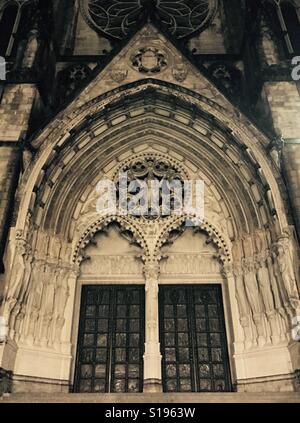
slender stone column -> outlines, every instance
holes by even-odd
[[[144,367],[144,392],[162,392],[162,383],[161,360],[162,359],[160,351],[159,334],[159,322],[158,301],[159,283],[158,285],[159,270],[159,266],[157,262],[150,261],[145,263],[144,272],[146,284],[145,286],[146,294],[146,337],[145,344]]]
[[[235,354],[243,352],[244,350],[245,337],[244,331],[240,321],[241,313],[244,317],[246,314],[244,308],[243,300],[238,306],[239,293],[237,291],[235,277],[239,277],[234,275],[233,268],[229,265],[225,265],[223,271],[223,277],[227,282],[227,286],[230,304],[230,308],[232,316],[232,320],[234,340],[234,352]]]
[[[72,323],[75,304],[76,287],[78,276],[79,278],[80,272],[79,267],[74,266],[74,268],[70,270],[67,276],[68,280],[68,284],[69,294],[68,299],[64,313],[64,323],[61,336],[62,346],[62,351],[67,354],[71,354],[72,348]]]

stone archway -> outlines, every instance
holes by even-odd
[[[164,245],[168,245],[181,237],[189,228],[184,226],[187,217],[170,217],[164,221],[146,222],[139,222],[136,218],[111,216],[111,217],[101,219],[90,226],[80,240],[76,250],[76,254],[73,259],[81,263],[81,272],[80,281],[91,285],[126,284],[136,283],[145,285],[145,308],[146,328],[144,364],[144,392],[158,392],[162,390],[161,353],[159,331],[159,310],[158,294],[165,261],[170,258],[165,257]],[[208,243],[212,243],[216,246],[210,250],[209,257],[216,271],[218,281],[223,281],[222,270],[225,261],[230,261],[228,250],[225,242],[215,232],[212,225],[203,222],[203,225],[193,228],[196,237],[199,230]],[[124,237],[123,246],[114,244],[111,229],[109,232],[111,237],[107,238],[108,228],[117,224],[119,234]],[[130,250],[135,251],[135,255],[129,254],[129,243],[125,253],[124,248],[128,240],[131,246]],[[77,308],[76,316],[79,315],[78,308],[80,293],[77,288]],[[227,313],[231,315],[231,307],[227,303]],[[176,266],[174,274],[181,275]],[[194,251],[199,256],[201,249]],[[118,267],[112,265],[118,260]],[[108,257],[104,256],[111,251]],[[207,232],[209,229],[210,239]],[[211,238],[214,232],[215,237]],[[231,322],[235,319],[230,318]]]
[[[231,312],[240,318],[234,319],[234,349],[237,381],[264,380],[280,375],[288,386],[294,366],[290,359],[297,347],[291,340],[289,321],[297,312],[299,304],[296,294],[296,281],[293,234],[288,225],[280,176],[264,151],[267,141],[252,125],[248,125],[209,100],[188,90],[158,81],[146,80],[123,87],[94,100],[62,119],[58,129],[53,122],[34,142],[40,149],[33,163],[26,169],[18,195],[21,199],[16,229],[12,231],[7,255],[8,275],[3,310],[10,327],[5,351],[14,350],[16,360],[8,365],[16,374],[52,380],[55,386],[68,383],[72,350],[71,339],[71,324],[66,324],[65,315],[72,315],[74,299],[70,291],[76,284],[80,265],[86,247],[98,231],[108,223],[95,215],[94,207],[96,183],[103,177],[113,178],[120,166],[129,163],[142,155],[156,156],[169,161],[191,179],[204,179],[207,188],[206,204],[209,216],[201,228],[218,247],[229,292]],[[155,232],[152,224],[140,228],[138,223],[112,216],[110,221],[117,220],[125,229],[129,228],[135,239],[145,249],[144,270],[147,291],[153,300],[157,294],[160,249],[172,232],[182,225],[183,220],[168,220]],[[159,369],[159,354],[157,330],[154,324],[149,330],[150,345],[156,345],[155,350],[149,349],[147,359],[157,361],[153,368]],[[31,369],[29,357],[38,354],[45,365]],[[40,320],[37,336],[31,336],[32,321]],[[149,309],[151,323],[151,314],[158,314],[154,304]],[[276,348],[277,364],[270,359]],[[160,380],[158,370],[156,376],[147,378]],[[256,365],[265,362],[266,358],[270,366]],[[53,283],[59,290],[55,296]],[[285,268],[290,273],[286,279]]]

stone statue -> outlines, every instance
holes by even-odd
[[[266,313],[267,312],[272,312],[275,308],[274,299],[272,294],[269,276],[268,270],[266,266],[266,257],[262,254],[257,254],[255,257],[255,262],[257,275],[257,279],[260,291],[262,295],[262,298]]]
[[[254,315],[262,313],[262,310],[258,286],[255,274],[255,268],[253,259],[243,258],[242,263],[244,274],[245,287],[250,306]]]
[[[283,307],[283,303],[280,291],[278,285],[277,280],[274,274],[274,271],[272,258],[272,254],[270,250],[268,250],[267,253],[267,266],[272,289],[275,306],[276,309],[279,310]]]
[[[279,240],[273,247],[275,263],[275,270],[277,278],[281,278],[288,298],[290,300],[294,303],[299,302],[299,296],[297,288],[297,284],[294,270],[292,261],[289,252],[288,248],[283,240]]]
[[[258,285],[255,272],[255,267],[254,262],[252,258],[244,258],[242,261],[242,267],[243,265],[245,288],[246,292],[250,307],[251,307],[254,322],[257,329],[258,335],[258,342],[261,347],[265,343],[266,335],[264,326],[263,321],[263,314],[262,307]]]
[[[234,266],[233,272],[235,277],[236,289],[236,293],[238,305],[241,317],[246,316],[249,314],[249,307],[247,299],[246,294],[243,275],[243,270],[241,264],[238,264]]]
[[[245,288],[244,280],[243,271],[241,263],[239,263],[234,265],[233,270],[233,274],[235,278],[236,294],[237,301],[240,315],[240,323],[243,328],[244,332],[244,336],[245,348],[248,349],[252,347],[253,343],[253,333],[251,325],[251,312],[246,293]]]
[[[53,317],[56,280],[58,276],[58,272],[54,269],[48,264],[46,264],[45,274],[46,276],[44,281],[45,285],[43,291],[41,311],[42,312],[41,319],[41,342],[44,347],[50,342],[50,328]]]
[[[39,262],[34,262],[32,276],[29,289],[30,291],[28,298],[27,312],[28,314],[27,319],[27,323],[25,326],[24,340],[27,344],[32,345],[35,339],[38,335],[37,331],[38,327],[39,319],[39,315],[41,308],[43,292],[44,282],[44,264]],[[23,340],[23,334],[22,337]]]
[[[57,280],[57,284],[55,292],[54,313],[55,318],[54,323],[54,340],[57,345],[61,342],[61,332],[63,328],[65,321],[65,311],[67,303],[70,293],[68,282],[68,270],[62,269],[59,276]]]
[[[20,240],[21,241],[17,241],[15,259],[13,265],[9,282],[6,292],[5,297],[6,297],[5,304],[4,315],[7,321],[9,321],[10,314],[12,310],[16,304],[18,300],[21,289],[25,271],[26,267],[25,263],[27,251],[26,244],[25,242]]]

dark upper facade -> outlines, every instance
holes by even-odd
[[[31,133],[37,129],[62,106],[66,99],[70,99],[78,87],[83,86],[96,68],[103,67],[144,23],[150,20],[199,66],[205,69],[208,75],[223,92],[238,106],[257,122],[261,129],[272,135],[273,128],[268,119],[260,97],[262,86],[265,81],[279,80],[286,81],[291,80],[291,58],[300,53],[300,28],[296,1],[254,0],[194,0],[178,1],[134,0],[130,1],[104,0],[12,0],[0,2],[0,55],[6,57],[9,63],[8,82],[33,82],[38,84],[42,100],[36,106],[31,119]]]

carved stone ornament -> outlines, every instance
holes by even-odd
[[[113,81],[120,83],[124,81],[128,75],[128,70],[123,68],[124,67],[116,67],[111,70],[110,75]]]
[[[188,71],[187,67],[183,64],[176,64],[173,70],[173,76],[175,80],[181,83],[185,81],[188,75]]]
[[[131,56],[131,63],[134,69],[138,70],[140,73],[147,74],[156,74],[162,72],[168,65],[168,59],[165,53],[158,49],[154,47],[144,47],[139,49],[135,54]]]

